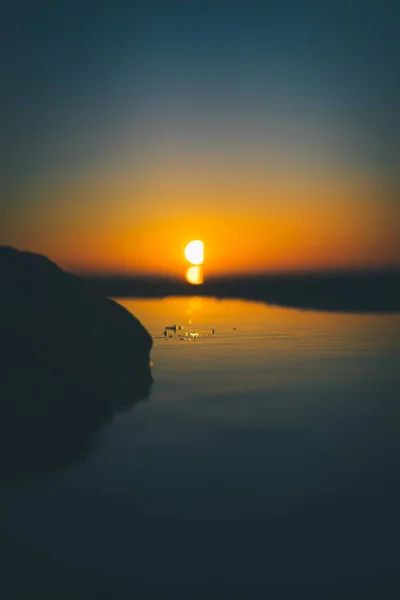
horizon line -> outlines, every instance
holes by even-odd
[[[383,265],[378,267],[331,268],[327,269],[292,270],[272,271],[242,272],[222,274],[212,274],[208,275],[205,273],[207,281],[212,281],[236,279],[255,279],[263,277],[289,277],[326,276],[346,276],[369,275],[400,275],[400,265]],[[126,279],[157,280],[165,280],[186,281],[184,274],[178,275],[171,273],[162,274],[158,273],[134,272],[109,271],[85,270],[72,270],[71,268],[70,272],[82,278],[97,279]]]

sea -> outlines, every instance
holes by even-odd
[[[386,600],[400,597],[400,315],[328,313],[273,306],[263,303],[196,297],[154,299],[115,299],[140,319],[153,336],[152,367],[154,381],[148,399],[120,413],[101,432],[89,456],[40,481],[0,489],[0,525],[6,535],[43,565],[48,559],[47,580],[58,577],[59,598],[73,580],[79,592],[64,597],[161,598],[182,593],[184,598],[370,598]]]

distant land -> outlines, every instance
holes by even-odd
[[[345,312],[379,313],[384,312],[400,312],[400,270],[383,270],[377,271],[368,271],[267,275],[210,278],[201,285],[193,285],[177,278],[167,277],[134,277],[86,275],[87,282],[100,293],[115,298],[161,298],[169,296],[183,296],[190,295],[214,297],[222,299],[240,299],[264,302],[270,304],[303,309]]]

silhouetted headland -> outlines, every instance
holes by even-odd
[[[304,309],[343,312],[363,312],[367,313],[394,312],[400,311],[400,271],[389,270],[363,271],[349,273],[321,273],[268,275],[231,277],[207,279],[202,285],[192,285],[185,281],[174,278],[158,278],[103,276],[87,276],[87,280],[93,289],[112,297],[149,297],[160,298],[168,296],[197,295],[225,299],[241,299],[265,302],[269,304]]]
[[[139,400],[148,396],[152,380],[149,362],[152,338],[140,322],[122,306],[92,290],[85,281],[62,270],[45,257],[0,246],[0,391],[1,405],[0,434],[0,480],[6,478],[35,477],[84,456],[93,442],[93,434],[113,418],[115,411],[125,406],[132,406]]]

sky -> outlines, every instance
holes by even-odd
[[[279,2],[220,0],[117,1],[22,2],[18,0],[1,9],[0,30],[1,131],[0,148],[0,243],[45,254],[63,267],[76,272],[162,274],[182,275],[187,266],[184,256],[185,244],[196,238],[205,243],[205,274],[220,274],[370,268],[400,266],[399,130],[400,84],[400,5],[390,0],[378,2],[283,0]]]

